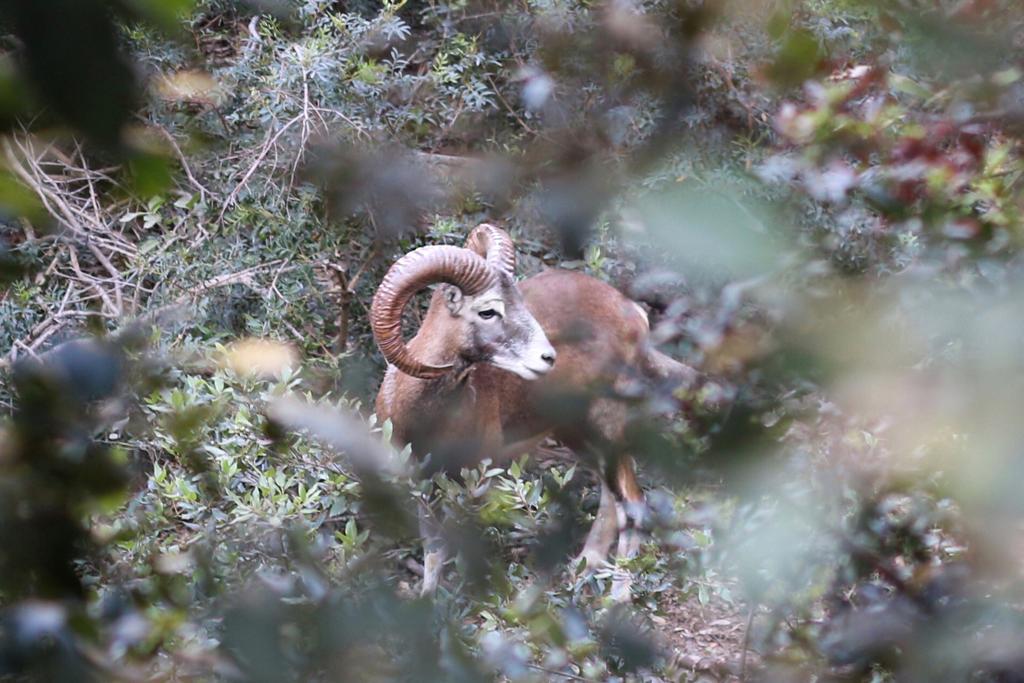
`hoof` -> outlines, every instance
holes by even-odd
[[[619,568],[615,573],[612,584],[610,597],[617,603],[629,603],[632,599],[632,579],[631,574],[627,571]]]
[[[574,559],[574,564],[578,572],[582,566],[584,572],[591,572],[597,569],[607,567],[609,564],[605,555],[597,552],[587,551],[586,549]]]

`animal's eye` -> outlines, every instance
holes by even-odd
[[[490,320],[500,315],[496,310],[490,309],[485,309],[478,313],[479,317],[485,320]]]

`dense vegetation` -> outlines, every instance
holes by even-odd
[[[0,5],[0,366],[0,675],[14,679],[515,680],[1015,681],[1024,678],[1020,422],[1024,216],[1024,11],[1016,0],[800,0],[450,1],[11,0]],[[418,244],[458,244],[482,220],[501,223],[517,239],[522,275],[555,265],[583,270],[613,283],[648,308],[659,348],[701,371],[698,386],[669,395],[637,392],[629,434],[653,514],[641,555],[613,566],[584,568],[571,562],[597,505],[593,474],[553,443],[520,462],[487,462],[456,480],[407,477],[408,449],[395,453],[370,407],[384,365],[370,337],[366,309],[384,270]],[[435,599],[416,598],[422,565],[413,504],[436,495],[453,520],[446,532],[459,553]],[[633,598],[625,605],[610,597],[613,576],[633,575]]]

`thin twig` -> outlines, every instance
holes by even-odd
[[[113,303],[104,289],[95,280],[84,273],[79,264],[76,250],[74,245],[68,245],[68,254],[72,268],[79,277],[81,282],[93,288],[100,295],[105,307],[117,318],[117,310]]]
[[[588,681],[586,678],[573,674],[551,669],[538,665],[530,663],[527,663],[525,667],[551,675],[558,676],[569,680]]]
[[[111,276],[113,280],[116,305],[118,317],[123,313],[122,280],[121,274],[117,270],[110,261],[94,243],[90,242],[86,244],[90,250]]]
[[[503,95],[491,76],[487,74],[486,78],[492,89],[499,100],[508,112],[523,128],[527,132],[542,138],[546,140],[550,140],[549,136],[540,133],[529,125],[510,104]]]
[[[42,156],[54,150],[49,146],[41,153],[37,152],[27,138],[23,141],[9,135],[2,143],[5,158],[11,171],[38,196],[45,209],[75,235],[83,239],[93,239],[109,251],[119,253],[129,258],[135,255],[136,247],[121,235],[110,230],[108,224],[90,211],[90,200],[61,187],[72,180],[55,178],[42,168]],[[84,182],[87,188],[95,173],[82,166],[73,182]],[[63,166],[64,171],[73,172],[79,167]],[[77,206],[72,201],[82,203]]]
[[[171,133],[163,127],[150,122],[150,125],[166,139],[179,159],[183,169],[189,181],[200,193],[201,200],[205,201],[207,195],[212,194],[204,185],[197,180],[192,171],[183,152]]]
[[[304,68],[302,70],[303,90],[302,101],[302,113],[301,115],[302,127],[299,144],[292,166],[288,185],[286,189],[289,193],[294,188],[294,184],[298,169],[304,157],[306,147],[311,136],[310,113],[310,103],[308,70]],[[302,52],[300,46],[294,46],[297,57],[302,61]]]
[[[241,180],[228,196],[218,218],[218,222],[222,222],[227,211],[234,203],[238,195],[255,173],[269,153],[273,150],[278,139],[297,122],[301,120],[303,114],[299,114],[288,121],[270,137],[265,142],[256,158],[244,175]]]
[[[740,679],[741,683],[746,681],[748,655],[750,636],[756,610],[756,603],[751,602],[749,609],[748,617],[742,645],[740,672]]]

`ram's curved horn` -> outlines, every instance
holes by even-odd
[[[432,284],[444,282],[459,287],[465,295],[473,296],[495,285],[498,276],[484,259],[468,249],[451,246],[425,246],[406,254],[393,265],[385,276],[373,299],[370,319],[375,339],[387,361],[405,373],[418,378],[429,379],[439,376],[451,369],[451,365],[439,366],[427,364],[414,357],[403,340],[401,326],[404,308],[415,293]]]
[[[492,268],[505,273],[514,278],[516,266],[516,255],[514,243],[506,231],[493,225],[485,223],[476,227],[470,234],[466,242],[466,248],[471,250],[484,257]]]

